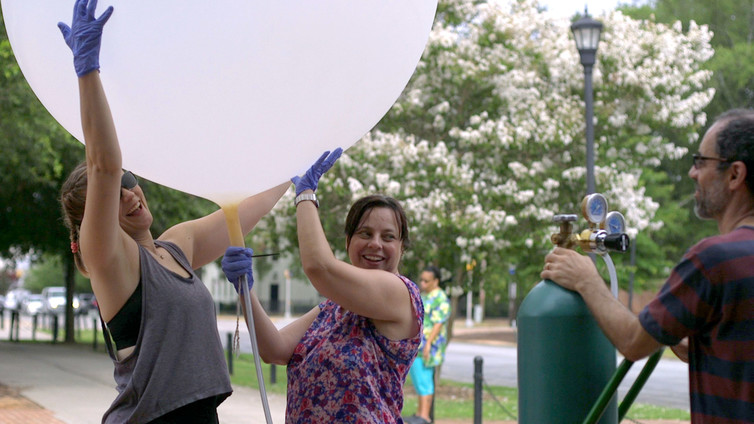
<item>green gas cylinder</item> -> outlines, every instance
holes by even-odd
[[[578,424],[583,422],[616,369],[616,350],[602,332],[579,294],[563,288],[548,279],[537,284],[524,299],[517,314],[518,346],[519,424]],[[613,397],[599,424],[617,424],[617,400]]]

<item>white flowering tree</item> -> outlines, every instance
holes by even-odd
[[[484,282],[486,290],[503,289],[509,265],[516,265],[518,282],[530,286],[538,281],[544,254],[552,247],[548,236],[557,229],[550,221],[556,213],[577,213],[585,190],[585,158],[583,70],[566,20],[555,20],[540,12],[535,1],[525,0],[512,3],[499,1],[441,0],[426,50],[408,87],[376,129],[348,151],[320,185],[323,218],[334,248],[343,250],[342,228],[348,205],[358,196],[379,191],[401,199],[410,217],[413,247],[405,257],[403,271],[415,276],[423,265],[433,263],[449,271],[455,285],[467,289],[471,274],[476,285]],[[663,159],[679,159],[696,139],[706,117],[701,111],[714,94],[705,86],[711,75],[701,67],[713,52],[709,44],[711,33],[704,27],[693,26],[684,34],[680,27],[633,20],[616,12],[600,18],[605,26],[594,74],[597,191],[605,193],[612,208],[625,214],[631,235],[663,226],[655,217],[659,204],[646,194],[642,170],[656,168]],[[290,208],[273,213],[280,229],[282,215],[292,219]],[[468,263],[482,264],[467,273]]]

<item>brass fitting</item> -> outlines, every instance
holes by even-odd
[[[553,222],[560,223],[560,232],[551,235],[551,240],[556,246],[571,249],[575,246],[579,246],[583,252],[588,253],[593,252],[601,255],[610,251],[625,252],[629,246],[629,240],[627,235],[623,233],[619,234],[608,234],[606,230],[592,227],[583,230],[579,233],[573,233],[573,223],[577,219],[576,215],[570,214],[560,214],[553,217]]]
[[[577,215],[573,214],[558,214],[553,217],[553,222],[560,224],[560,232],[551,235],[551,239],[552,243],[559,247],[562,247],[572,249],[577,242],[576,237],[573,233],[573,227],[572,223],[577,220]]]

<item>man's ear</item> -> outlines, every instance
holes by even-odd
[[[742,188],[746,189],[746,185],[747,169],[745,164],[741,161],[736,161],[731,163],[731,165],[729,168],[729,190],[734,191]]]

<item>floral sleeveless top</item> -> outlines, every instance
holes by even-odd
[[[375,424],[404,423],[400,415],[403,405],[403,385],[420,343],[424,309],[418,287],[406,277],[399,276],[408,289],[419,329],[416,335],[408,339],[393,341],[380,334],[370,320],[345,309],[331,300],[327,300],[319,305],[320,312],[297,346],[287,367],[288,380],[286,422],[290,424],[315,423],[352,423]]]
[[[424,315],[424,326],[422,339],[420,344],[419,351],[422,352],[425,347],[427,339],[431,334],[436,324],[442,324],[441,330],[431,345],[429,360],[424,362],[424,367],[435,367],[443,363],[448,342],[447,329],[450,316],[450,302],[445,292],[441,288],[437,288],[430,293],[422,293],[422,300],[425,308]]]

